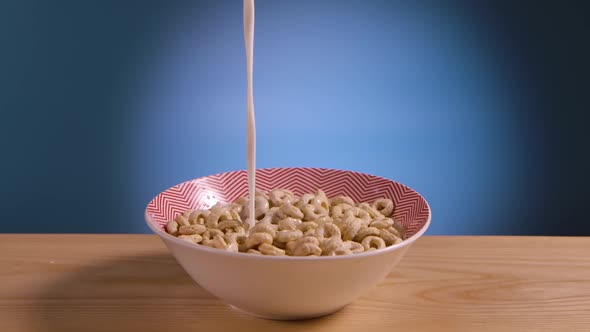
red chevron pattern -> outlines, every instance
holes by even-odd
[[[379,198],[388,198],[393,200],[395,204],[394,217],[401,222],[406,229],[409,237],[419,231],[426,223],[430,214],[430,210],[426,201],[415,191],[399,183],[384,178],[357,172],[318,168],[269,168],[271,169],[256,169],[256,180],[257,190],[268,191],[279,188],[292,190],[295,194],[300,195],[321,189],[330,197],[342,194],[349,196],[358,202],[372,202]],[[151,222],[156,222],[161,228],[169,220],[188,209],[209,208],[217,202],[229,202],[248,194],[247,177],[246,170],[222,173],[192,180],[179,184],[161,193],[148,204],[146,212],[151,218]]]

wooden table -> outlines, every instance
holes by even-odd
[[[185,274],[158,238],[150,235],[0,235],[0,332],[37,331],[61,332],[66,331],[241,331],[424,331],[590,331],[590,238],[528,237],[426,237],[419,240],[385,282],[362,298],[335,314],[319,319],[295,322],[270,321],[253,318],[232,310],[204,291]]]

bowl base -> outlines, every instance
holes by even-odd
[[[281,315],[269,315],[254,313],[248,311],[232,305],[228,305],[233,309],[253,317],[269,320],[289,321],[304,320],[313,319],[323,317],[334,313],[340,310],[346,306],[342,307],[330,311],[306,316],[288,315],[283,316]]]

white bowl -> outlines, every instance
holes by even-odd
[[[383,280],[400,260],[414,241],[424,234],[430,223],[431,214],[428,204],[418,193],[403,185],[386,179],[361,173],[337,170],[313,168],[276,168],[257,170],[257,189],[265,191],[278,188],[290,189],[299,195],[321,189],[330,197],[342,194],[350,196],[357,202],[372,201],[378,198],[390,198],[396,203],[394,218],[400,221],[406,230],[408,239],[398,244],[379,250],[347,256],[295,257],[287,256],[264,256],[229,252],[190,243],[167,234],[163,228],[166,222],[189,208],[207,208],[219,201],[229,202],[247,194],[247,177],[245,171],[222,173],[181,183],[161,193],[148,204],[145,215],[148,226],[159,236],[185,271],[202,287],[225,303],[254,316],[271,319],[303,319],[322,316],[332,313],[351,303]]]

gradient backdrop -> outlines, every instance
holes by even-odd
[[[589,199],[587,118],[588,104],[589,18],[580,1],[548,6],[535,1],[300,1],[257,0],[255,43],[255,100],[258,135],[258,167],[307,166],[338,168],[366,172],[400,181],[422,193],[433,208],[433,222],[428,234],[549,234],[590,235],[590,222],[585,214]],[[143,210],[150,199],[164,189],[191,178],[245,168],[245,70],[241,1],[54,1],[10,0],[0,3],[0,142],[2,150],[0,169],[0,232],[149,232],[143,221]]]

